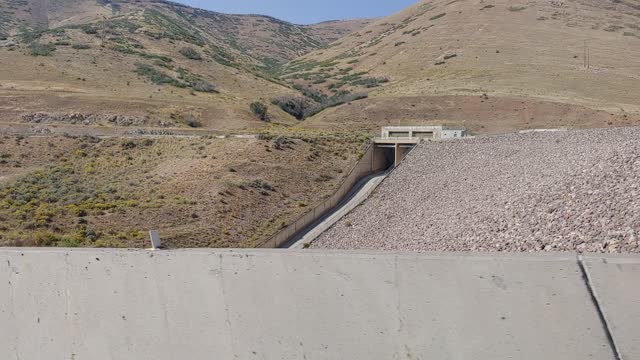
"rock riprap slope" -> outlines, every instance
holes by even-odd
[[[322,235],[312,246],[320,248],[408,250],[419,251],[508,251],[519,252],[542,251],[619,252],[640,252],[640,128],[611,129],[513,134],[438,143],[425,143],[416,148],[399,167],[366,202]]]

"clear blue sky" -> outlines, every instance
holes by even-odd
[[[258,14],[267,15],[298,24],[307,24],[330,20],[346,19],[368,17],[378,17],[392,14],[417,2],[417,0],[297,0],[173,0],[178,2],[203,9],[226,13],[239,14]]]

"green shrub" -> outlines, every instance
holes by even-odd
[[[262,132],[257,135],[257,139],[260,140],[271,140],[276,136],[266,132]]]
[[[322,106],[318,112],[328,108],[337,106],[354,101],[368,98],[368,93],[356,93],[352,94],[348,93],[338,93],[330,98],[325,102],[321,104]],[[315,113],[308,115],[311,116],[317,114]]]
[[[303,120],[306,116],[307,112],[314,106],[314,103],[307,98],[302,96],[290,95],[286,95],[275,98],[272,101],[273,104],[280,107],[284,111],[295,117],[295,118],[299,120]]]
[[[263,121],[269,121],[268,106],[261,101],[257,101],[250,104],[250,109],[257,117],[259,119]]]
[[[257,179],[248,183],[247,186],[260,190],[270,191],[274,191],[275,189],[271,184],[266,181],[262,179]]]
[[[518,5],[513,5],[508,8],[509,11],[516,12],[521,11],[527,9],[527,7],[526,6]]]
[[[321,175],[320,175],[313,180],[316,182],[326,182],[332,180],[333,178],[332,176],[324,174],[323,174]]]
[[[56,244],[57,247],[69,248],[73,248],[82,246],[83,242],[83,240],[80,235],[76,235],[72,236],[65,236],[59,239],[59,240]]]
[[[184,117],[184,121],[186,125],[192,128],[197,128],[202,127],[202,125],[200,121],[192,115],[190,114],[189,114]]]
[[[339,92],[331,97],[325,96],[321,101],[317,102],[303,96],[286,95],[273,99],[272,103],[278,106],[284,111],[295,117],[300,121],[317,114],[326,109],[344,104],[349,102],[367,98],[369,94],[363,93],[357,93],[353,94],[346,92]]]
[[[158,59],[159,60],[154,61],[154,65],[166,68],[170,70],[174,70],[174,66],[173,65],[162,60]]]
[[[355,86],[363,86],[369,88],[377,87],[384,83],[390,82],[388,78],[363,78],[352,82],[351,84]]]
[[[113,46],[112,49],[119,52],[126,54],[136,55],[140,55],[141,53],[127,46],[119,44]]]
[[[145,58],[150,59],[158,59],[160,60],[168,63],[173,62],[173,59],[170,58],[166,56],[155,54],[143,52],[138,52],[139,55]]]
[[[34,56],[49,56],[53,53],[52,52],[56,50],[56,47],[52,44],[32,43],[31,46],[31,55]]]
[[[45,247],[54,245],[58,243],[61,239],[60,237],[52,233],[48,232],[36,232],[34,235],[34,241],[36,246],[41,247]]]
[[[24,25],[22,25],[19,29],[19,33],[18,35],[22,43],[29,44],[40,38],[42,34],[41,32],[29,29],[29,28]]]
[[[204,80],[199,76],[191,73],[185,68],[179,67],[177,70],[178,78],[186,83],[186,86],[191,87],[195,91],[212,93],[214,92],[218,92],[215,85],[208,82]]]
[[[185,47],[179,50],[182,55],[189,59],[196,60],[202,60],[202,56],[194,49],[190,47]]]
[[[302,85],[298,84],[296,84],[292,87],[297,90],[301,92],[303,95],[312,100],[319,103],[323,102],[327,100],[327,95],[326,95],[320,91],[317,90],[310,87],[306,87]]]
[[[131,140],[123,140],[121,144],[121,147],[126,150],[135,148],[137,145],[136,143]]]
[[[90,45],[82,44],[73,44],[72,47],[74,49],[90,49],[91,47]]]
[[[196,80],[192,80],[189,84],[189,85],[192,89],[196,91],[203,92],[212,93],[217,92],[215,85],[208,82],[204,80],[198,79]]]
[[[273,148],[277,150],[283,150],[288,145],[292,143],[292,141],[288,138],[284,136],[278,136],[273,140],[272,147]]]
[[[172,77],[156,69],[152,66],[146,64],[140,63],[136,63],[136,68],[134,72],[142,76],[146,77],[153,83],[159,85],[167,84],[172,85],[178,87],[185,87],[185,85],[179,81]]]
[[[84,33],[89,34],[97,34],[98,32],[98,28],[91,24],[83,24],[85,25],[81,25],[80,28]]]
[[[185,14],[178,18],[174,18],[166,15],[157,10],[146,10],[144,13],[144,21],[148,24],[157,26],[163,32],[159,33],[154,33],[149,31],[145,31],[145,34],[157,39],[161,38],[165,38],[177,41],[185,41],[200,46],[205,46],[205,41],[200,34],[198,29],[187,19]]]

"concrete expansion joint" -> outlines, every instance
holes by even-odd
[[[598,314],[600,321],[605,332],[606,337],[614,356],[614,360],[624,360],[618,347],[614,337],[603,307],[593,284],[592,278],[586,265],[585,266],[584,258],[581,254],[577,254],[577,263],[590,296]]]

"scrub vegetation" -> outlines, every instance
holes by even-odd
[[[342,177],[354,163],[368,140],[367,136],[345,133],[330,133],[302,130],[294,131],[274,129],[261,135],[260,139],[216,139],[206,136],[199,138],[153,138],[101,139],[93,137],[0,137],[0,246],[119,247],[148,247],[147,232],[152,229],[159,229],[168,247],[249,247],[259,245],[286,223],[306,211],[298,204],[313,204],[322,200],[338,187]],[[317,181],[318,173],[327,175],[326,181]]]

